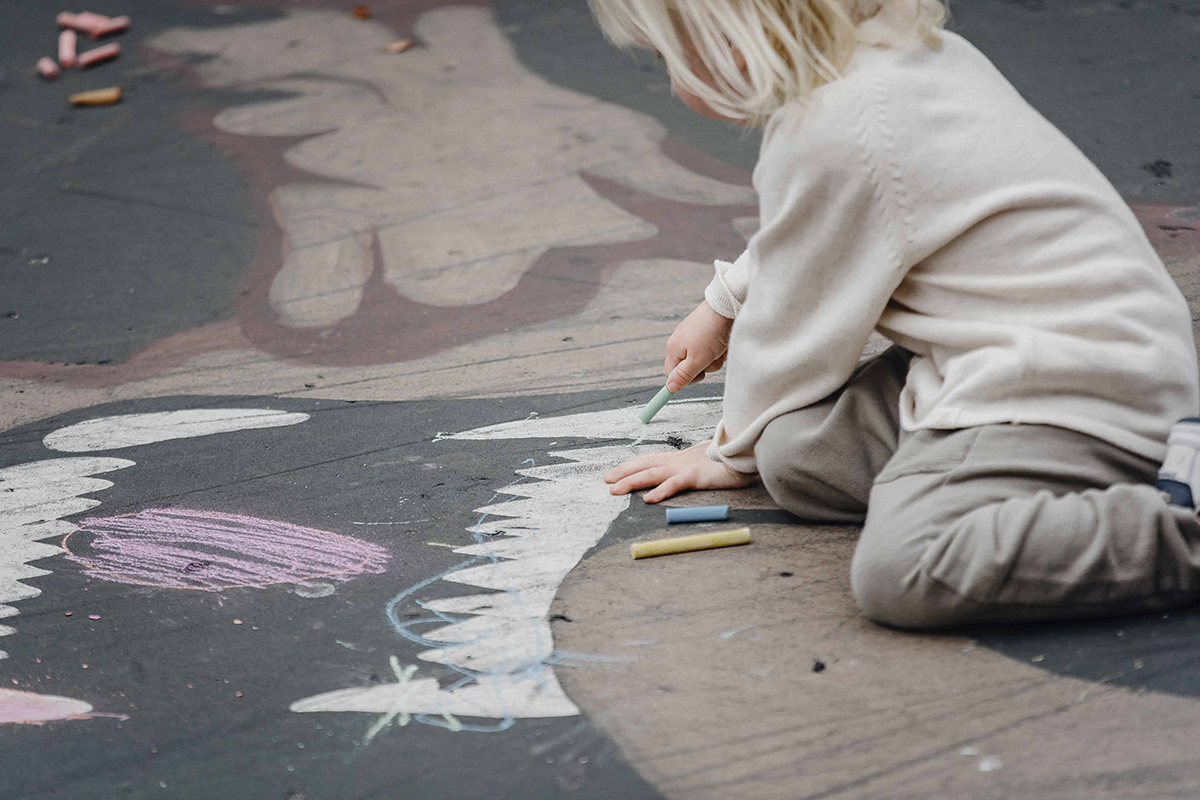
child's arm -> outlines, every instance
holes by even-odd
[[[610,494],[619,495],[651,487],[655,487],[642,497],[646,503],[657,503],[685,490],[735,489],[749,486],[757,480],[757,475],[737,472],[708,457],[707,452],[710,442],[706,441],[681,451],[672,450],[636,457],[615,468],[603,477],[610,486]]]

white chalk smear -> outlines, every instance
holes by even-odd
[[[90,452],[123,448],[179,439],[246,430],[294,425],[309,419],[308,414],[269,409],[230,408],[226,409],[199,409],[111,416],[88,420],[51,432],[42,441],[47,448],[63,452]]]
[[[642,424],[637,417],[637,408],[631,407],[561,416],[519,420],[480,428],[456,434],[440,434],[438,439],[479,440],[541,438],[629,439],[635,441],[661,440],[670,435],[682,439],[687,446],[710,437],[719,418],[721,398],[686,398],[679,401],[672,401],[648,424]]]
[[[76,526],[61,519],[99,506],[101,501],[82,496],[110,488],[113,482],[90,476],[134,466],[134,462],[115,458],[79,457],[39,461],[0,469],[0,619],[15,616],[19,612],[9,604],[41,595],[40,589],[25,585],[21,581],[49,574],[48,570],[29,566],[30,562],[65,553],[59,545],[45,543],[41,540],[63,537],[75,530]],[[14,634],[13,627],[0,625],[0,636]],[[0,659],[7,655],[0,649]]]
[[[746,625],[725,631],[719,634],[719,637],[723,639],[729,639],[741,632],[751,629],[756,626],[752,625]]]
[[[12,689],[0,688],[0,723],[37,724],[54,720],[79,718],[92,712],[92,705],[80,700],[53,695],[45,695]]]
[[[313,580],[311,581],[303,581],[296,583],[293,587],[292,592],[298,596],[305,598],[311,599],[327,597],[332,595],[336,592],[336,588],[334,584],[326,581]]]
[[[699,402],[668,405],[650,426],[639,423],[634,408],[517,420],[438,438],[460,440],[595,438],[610,441],[581,449],[548,452],[558,463],[516,470],[523,479],[496,491],[510,498],[476,509],[480,520],[468,530],[476,543],[454,549],[471,561],[398,594],[388,608],[413,600],[430,615],[417,620],[389,618],[396,631],[412,641],[433,647],[418,654],[418,659],[447,665],[465,677],[444,690],[435,679],[409,676],[395,683],[334,691],[293,703],[293,711],[359,711],[385,715],[371,730],[372,737],[402,714],[453,730],[502,730],[516,718],[574,716],[580,712],[560,687],[553,665],[583,665],[599,661],[625,661],[631,658],[569,653],[556,650],[549,621],[550,607],[560,584],[630,503],[631,495],[611,496],[601,475],[635,455],[662,450],[663,444],[646,444],[643,437],[663,438],[668,434],[695,441],[708,436],[718,420],[721,400],[709,397]],[[479,587],[488,593],[416,601],[414,592],[435,582]],[[437,716],[448,713],[456,717],[484,717],[503,721],[489,726],[443,724]]]
[[[977,765],[978,772],[988,772],[1000,769],[1003,765],[1001,759],[995,756],[986,756],[981,758]]]

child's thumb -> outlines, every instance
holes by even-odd
[[[675,367],[668,377],[666,386],[670,392],[677,392],[689,384],[694,380],[701,370],[696,363],[689,360],[685,360]]]

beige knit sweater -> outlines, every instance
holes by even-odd
[[[960,428],[995,423],[1040,423],[1081,431],[1152,459],[1163,458],[1168,430],[1178,418],[1197,414],[1200,398],[1189,308],[1127,206],[1104,177],[1071,142],[1027,104],[981,53],[956,34],[944,33],[887,47],[862,44],[843,77],[817,90],[807,103],[786,105],[769,119],[753,181],[760,198],[761,227],[735,264],[720,262],[705,299],[720,313],[733,319],[723,415],[709,453],[739,472],[755,472],[754,445],[771,419],[829,396],[849,379],[872,328],[915,353],[899,408],[904,430]]]

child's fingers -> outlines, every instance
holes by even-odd
[[[654,453],[635,457],[614,468],[604,475],[603,480],[607,483],[614,483],[628,476],[648,468],[661,465],[673,455],[673,451]]]
[[[684,490],[695,487],[690,485],[688,480],[680,475],[676,474],[671,477],[643,496],[644,502],[654,504],[666,499]]]
[[[665,358],[663,372],[664,376],[669,377],[675,369],[684,359],[683,353],[677,356],[669,352]]]
[[[646,469],[617,481],[610,489],[610,493],[615,495],[626,494],[632,491],[658,486],[666,480],[673,474],[672,470],[666,467],[659,466]]]

